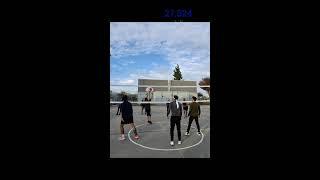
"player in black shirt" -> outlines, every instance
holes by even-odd
[[[150,103],[149,103],[145,104],[145,111],[147,115],[147,122],[150,124],[152,124],[151,119],[151,110]],[[149,99],[145,98],[146,103],[148,101],[151,101],[151,99],[147,100]]]
[[[188,111],[188,107],[187,103],[184,102],[183,104],[182,102],[184,114],[184,118],[188,117],[187,116]],[[185,98],[182,100],[185,101]]]
[[[135,134],[134,138],[137,139],[139,139],[136,128],[133,121],[133,112],[132,105],[129,101],[128,103],[128,99],[126,95],[124,95],[123,99],[123,103],[121,105],[121,114],[122,114],[121,118],[121,122],[120,127],[121,135],[119,139],[120,141],[125,140],[124,131],[124,127],[122,127],[126,124],[130,124],[133,129],[134,134]]]
[[[143,111],[145,107],[145,104],[144,103],[141,103],[141,115],[143,115]],[[142,101],[143,102],[143,98]]]

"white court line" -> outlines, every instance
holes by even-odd
[[[154,148],[145,146],[137,143],[132,140],[130,136],[130,132],[134,129],[132,127],[128,133],[128,137],[131,142],[141,147],[152,150],[165,151],[170,151],[181,150],[186,149],[197,146],[198,145],[203,141],[204,135],[200,129],[200,131],[202,135],[201,140],[197,143],[193,145],[181,148],[172,149],[168,149]],[[136,126],[136,128],[141,126],[145,124],[141,124],[141,125]],[[196,128],[192,126],[190,126],[193,128]],[[159,122],[154,122],[157,123],[161,123]],[[184,125],[186,125],[185,123]]]

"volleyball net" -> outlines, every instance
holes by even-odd
[[[125,94],[127,97],[129,102],[131,102],[133,106],[148,104],[152,105],[165,106],[167,103],[172,102],[175,95],[178,96],[178,101],[182,103],[189,104],[191,103],[193,99],[192,97],[196,97],[199,104],[210,105],[210,85],[201,85],[203,86],[197,85],[130,85],[114,84],[110,84],[110,96],[109,94],[110,101],[110,106],[117,105],[123,103],[122,98]]]

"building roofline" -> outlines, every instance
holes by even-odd
[[[160,81],[169,81],[165,79],[137,79],[140,80],[147,80]],[[169,80],[172,81],[187,81],[198,82],[196,80]]]

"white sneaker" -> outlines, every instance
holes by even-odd
[[[124,136],[122,136],[118,138],[120,139],[118,140],[122,141],[126,139]]]
[[[173,140],[172,142],[171,140],[170,145],[173,146],[174,144]]]
[[[181,144],[181,141],[178,141],[178,144]]]
[[[200,136],[202,134],[199,132],[196,133]]]
[[[186,134],[184,135],[189,136],[189,133],[187,132],[184,133]]]

